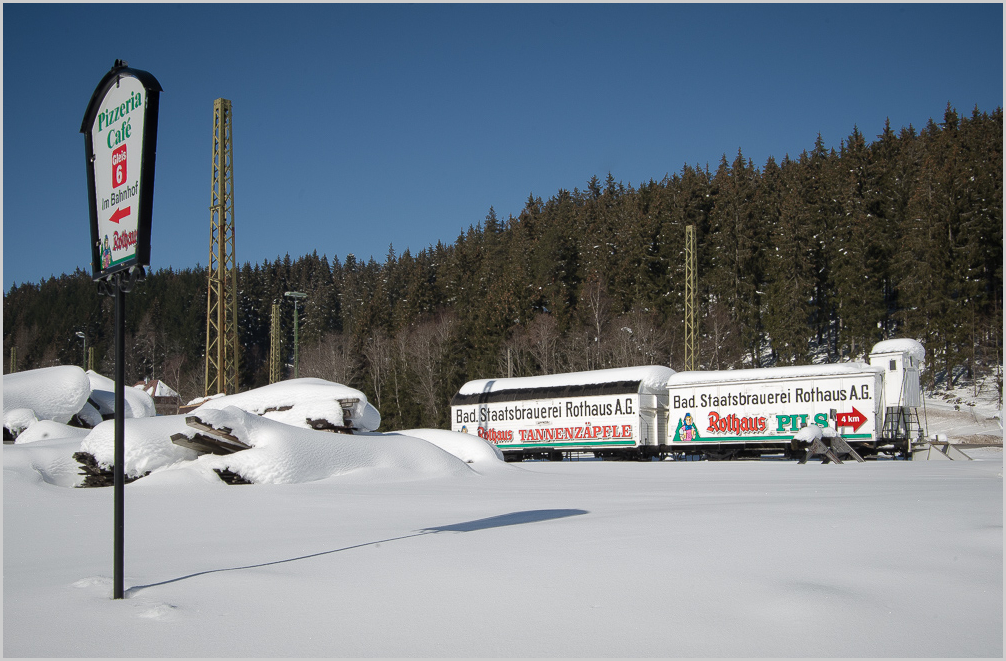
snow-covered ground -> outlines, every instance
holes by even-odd
[[[1003,435],[1001,411],[999,407],[999,396],[995,387],[984,384],[979,386],[977,395],[973,385],[963,386],[950,391],[942,390],[925,397],[923,408],[920,412],[920,417],[930,437],[939,435],[954,444],[969,445],[1002,444]]]
[[[202,412],[205,419],[249,441],[252,449],[221,457],[196,455],[165,440],[173,433],[189,433],[182,417],[127,419],[127,467],[150,474],[126,486],[125,600],[112,599],[112,489],[72,489],[81,480],[73,453],[85,447],[99,457],[108,445],[108,421],[86,434],[60,438],[59,422],[26,429],[36,437],[4,448],[4,656],[280,656],[323,657],[648,656],[1003,657],[1003,507],[1001,426],[985,400],[973,406],[927,400],[930,431],[957,439],[998,435],[1000,447],[966,450],[976,461],[879,461],[833,464],[783,462],[580,462],[505,464],[495,449],[476,437],[432,429],[355,435],[332,434],[254,415],[220,400]],[[226,467],[256,479],[256,485],[226,485],[212,470]]]

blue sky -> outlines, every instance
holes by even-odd
[[[206,265],[208,256],[212,111],[214,98],[225,97],[233,103],[236,251],[239,264],[311,253],[383,261],[391,243],[398,253],[453,241],[494,207],[500,219],[519,214],[530,193],[547,200],[560,189],[584,188],[592,174],[635,185],[680,171],[685,164],[711,167],[740,150],[756,164],[811,149],[819,132],[827,146],[837,148],[856,125],[871,142],[889,118],[894,129],[940,119],[948,101],[962,113],[993,110],[1003,104],[1003,6],[997,4],[815,4],[299,5],[3,4],[4,288],[91,266],[81,120],[91,93],[117,57],[153,74],[162,85],[151,250],[152,269]]]

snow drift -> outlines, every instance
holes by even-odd
[[[204,455],[198,459],[199,465],[208,469],[232,471],[253,484],[282,484],[308,482],[352,474],[361,477],[387,479],[419,479],[435,476],[461,476],[473,472],[466,460],[457,456],[477,457],[480,463],[502,460],[487,452],[472,451],[458,442],[453,453],[412,435],[367,433],[358,435],[337,434],[298,427],[250,414],[235,407],[200,410],[200,420],[216,428],[227,428],[229,433],[249,445],[249,449],[222,456]],[[198,431],[188,427],[182,434],[190,437]],[[482,440],[473,437],[474,444],[486,445]]]
[[[53,439],[79,438],[82,439],[89,434],[89,430],[64,424],[49,420],[39,420],[33,423],[16,438],[15,443],[20,444]]]
[[[23,410],[31,411],[37,420],[50,420],[65,424],[84,407],[91,393],[91,383],[86,373],[81,368],[74,366],[58,366],[3,375],[3,392],[4,426],[13,432],[22,430],[16,426],[28,418]],[[8,424],[8,413],[13,413],[10,423],[13,427]]]
[[[196,452],[174,444],[169,440],[172,434],[181,433],[187,429],[184,414],[149,418],[129,419],[124,420],[124,472],[127,477],[139,477],[152,471],[171,466],[183,461],[192,461],[198,457]],[[80,451],[91,454],[100,466],[111,468],[114,463],[115,429],[113,420],[107,420],[91,430],[81,443]]]
[[[189,414],[125,420],[125,475],[134,478],[171,469],[191,469],[208,476],[210,471],[229,471],[254,484],[279,484],[309,482],[339,476],[356,475],[398,480],[450,475],[457,476],[506,466],[498,449],[477,437],[440,430],[415,430],[393,433],[336,433],[309,428],[309,421],[334,417],[341,421],[348,409],[350,422],[363,427],[379,425],[379,417],[359,391],[319,379],[299,379],[275,384],[237,395],[211,399]],[[250,447],[228,455],[201,454],[172,441],[172,437],[192,438],[203,432],[186,422],[190,417],[202,427],[220,430]],[[99,466],[110,469],[114,461],[114,420],[99,424],[81,441],[80,450],[93,456]],[[339,399],[350,399],[352,407],[344,408]]]
[[[634,366],[636,367],[615,368],[525,377],[517,377],[473,380],[461,385],[458,395],[471,395],[505,391],[568,386],[579,386],[632,381],[639,381],[640,391],[655,394],[665,394],[668,381],[675,372],[672,368],[661,366]]]
[[[370,404],[364,392],[336,383],[316,378],[301,378],[276,383],[252,390],[232,395],[214,397],[206,400],[195,411],[222,409],[232,406],[262,417],[302,428],[313,429],[311,421],[326,422],[332,426],[363,431],[376,431],[380,425],[380,413]]]
[[[97,409],[103,419],[114,415],[115,381],[92,371],[88,371],[87,375],[90,381],[91,387],[90,399],[97,405]],[[152,417],[156,415],[156,408],[152,397],[142,389],[131,386],[124,386],[124,401],[125,407],[124,414],[125,418],[139,418]]]
[[[49,421],[64,425],[76,417],[80,424],[93,427],[114,414],[114,381],[92,371],[85,372],[77,366],[58,366],[3,375],[4,426],[10,436],[22,442],[53,437],[54,429],[50,425],[22,440],[23,433],[38,422]],[[124,417],[129,418],[153,417],[156,413],[153,399],[140,389],[126,386],[124,390]]]

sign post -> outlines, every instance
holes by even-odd
[[[113,599],[123,599],[124,499],[124,352],[125,294],[145,277],[144,267],[149,266],[151,221],[160,83],[148,72],[129,68],[125,61],[116,60],[110,71],[101,79],[88,104],[81,128],[85,138],[85,153],[89,203],[92,275],[101,293],[115,297],[115,343],[114,482]]]

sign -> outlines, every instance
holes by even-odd
[[[847,373],[807,378],[768,378],[761,380],[738,380],[676,385],[669,388],[669,443],[787,442],[804,427],[813,424],[822,427],[833,427],[847,439],[865,440],[874,438],[877,432],[881,378],[877,372],[865,371],[859,375]],[[831,410],[836,410],[836,420],[831,419]]]
[[[125,62],[118,59],[111,70],[102,78],[90,99],[81,128],[85,141],[91,234],[92,276],[96,281],[134,266],[149,266],[151,217],[153,198],[154,169],[160,85],[150,73],[128,68]]]
[[[504,449],[525,449],[539,446],[556,447],[585,447],[596,448],[626,446],[634,446],[639,437],[640,411],[639,394],[632,393],[618,396],[590,396],[556,399],[540,399],[452,406],[452,431],[474,434]]]

